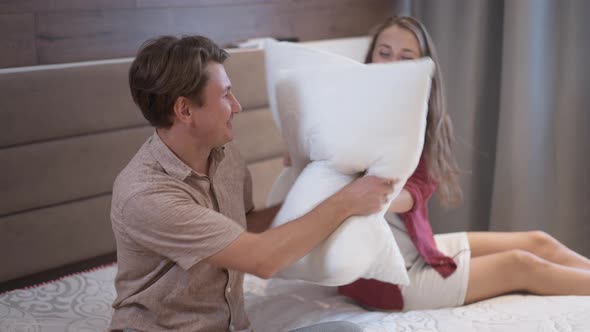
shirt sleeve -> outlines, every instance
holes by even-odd
[[[213,210],[200,205],[187,193],[180,189],[170,188],[160,189],[140,193],[133,197],[127,202],[122,211],[122,224],[129,237],[140,245],[177,263],[185,270],[190,269],[194,264],[215,254],[225,248],[245,230],[231,219]]]
[[[243,194],[244,200],[244,205],[246,214],[250,212],[255,208],[253,200],[253,189],[252,178],[251,173],[247,166],[245,166],[244,192]]]
[[[425,160],[421,158],[417,168],[406,183],[404,188],[410,193],[414,201],[413,207],[408,211],[400,215],[415,213],[427,205],[428,201],[435,191],[437,187],[437,183],[429,176],[426,166]]]

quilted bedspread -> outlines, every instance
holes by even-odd
[[[458,331],[501,332],[515,331],[520,332],[564,332],[569,331],[590,332],[590,297],[574,296],[554,296],[508,295],[457,308],[389,313],[365,311],[336,293],[334,288],[278,279],[264,280],[248,275],[245,279],[245,294],[247,310],[255,332],[285,331],[318,322],[344,320],[357,323],[367,331],[428,332],[454,332]],[[117,266],[112,265],[91,271],[70,276],[39,286],[0,294],[0,331],[65,332],[106,331],[112,310],[110,306],[116,295],[113,282]]]

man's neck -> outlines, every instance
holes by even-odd
[[[194,139],[180,131],[171,132],[171,130],[165,129],[157,129],[157,133],[161,139],[172,152],[182,161],[190,167],[196,172],[201,174],[208,175],[209,169],[209,157],[213,148],[200,145],[196,142],[193,142]]]

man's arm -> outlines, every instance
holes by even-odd
[[[332,196],[327,199],[307,214],[299,218],[275,228],[270,229],[258,234],[249,232],[245,232],[225,248],[207,259],[212,264],[223,267],[253,274],[263,278],[269,278],[285,267],[292,264],[305,255],[330,235],[344,220],[353,215],[364,215],[378,212],[387,201],[387,197],[393,190],[394,181],[368,176],[354,181]]]
[[[247,220],[247,231],[254,233],[260,233],[266,231],[270,226],[280,208],[280,205],[275,206],[249,212],[246,216]]]

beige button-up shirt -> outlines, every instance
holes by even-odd
[[[236,148],[231,144],[213,150],[210,157],[209,176],[196,173],[184,163],[163,143],[158,134],[154,133],[117,177],[114,185],[111,212],[112,225],[117,244],[118,270],[115,282],[117,297],[113,304],[114,312],[110,329],[115,330],[130,328],[142,331],[233,331],[250,329],[244,308],[243,289],[243,274],[208,264],[204,260],[223,249],[239,236],[246,228],[245,213],[253,208],[251,182],[250,175]]]

